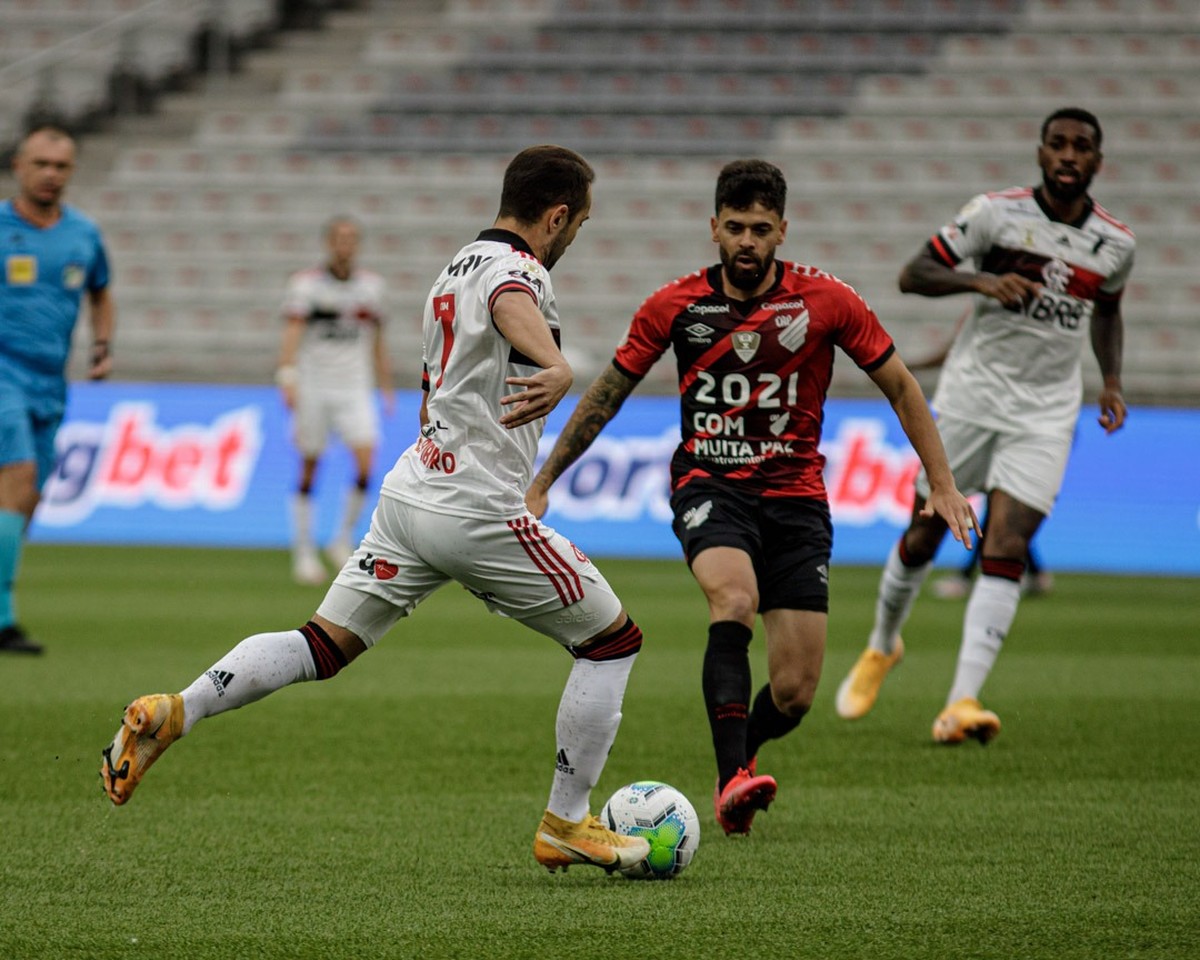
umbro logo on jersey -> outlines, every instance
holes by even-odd
[[[714,505],[711,499],[698,506],[693,508],[685,512],[682,518],[685,529],[695,529],[702,525],[708,518]]]
[[[710,343],[712,335],[716,332],[714,327],[698,322],[684,328],[684,332],[688,333],[691,342]]]
[[[570,775],[575,775],[575,769],[571,764],[567,755],[564,749],[559,749],[556,760],[556,769],[560,772]]]
[[[738,331],[731,335],[733,349],[737,356],[744,362],[748,362],[755,356],[761,341],[761,334],[751,331]]]
[[[205,675],[213,682],[219,698],[224,696],[234,677],[232,673],[227,671],[209,670]]]

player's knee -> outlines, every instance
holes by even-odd
[[[771,683],[771,694],[776,706],[784,715],[797,720],[805,716],[811,708],[817,687],[816,680],[804,674],[795,678],[787,679],[778,682],[773,679]]]
[[[946,532],[946,527],[935,528],[925,524],[913,524],[902,536],[899,543],[900,560],[905,566],[912,567],[922,566],[932,560]]]
[[[1018,531],[1001,529],[998,524],[993,528],[989,528],[983,546],[983,556],[1001,558],[1015,561],[1019,560],[1023,562],[1028,553],[1029,539]]]
[[[740,585],[730,585],[709,591],[708,598],[713,621],[733,621],[752,624],[758,612],[759,598],[756,592]]]

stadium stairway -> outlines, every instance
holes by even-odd
[[[1070,102],[1094,110],[1105,124],[1107,163],[1094,188],[1101,202],[1139,234],[1138,260],[1126,299],[1126,386],[1133,402],[1200,403],[1200,200],[1194,194],[1200,171],[1200,9],[1185,0],[1037,0],[977,3],[924,0],[444,0],[363,3],[328,15],[324,30],[286,32],[271,48],[248,57],[238,75],[165,100],[156,116],[121,121],[115,134],[89,139],[74,199],[98,217],[110,238],[117,270],[122,374],[128,377],[268,381],[277,351],[279,302],[286,274],[320,257],[319,227],[334,213],[351,212],[365,223],[364,262],[389,278],[392,302],[389,340],[407,385],[415,385],[420,311],[427,286],[446,257],[494,216],[501,171],[514,150],[530,142],[560,141],[593,156],[598,172],[593,217],[554,274],[567,325],[567,346],[581,384],[601,368],[641,299],[671,278],[715,259],[707,229],[714,173],[734,155],[761,154],[779,163],[789,177],[789,236],[781,254],[826,268],[854,285],[875,307],[911,361],[939,351],[965,304],[901,296],[894,283],[900,265],[975,192],[1035,181],[1038,126],[1047,111]],[[870,395],[874,388],[850,363],[838,363],[834,392]],[[671,364],[663,363],[648,382],[651,389],[672,390]]]

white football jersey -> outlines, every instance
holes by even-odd
[[[323,387],[374,389],[374,339],[378,327],[383,321],[384,282],[381,276],[369,270],[355,269],[346,280],[339,280],[324,267],[315,267],[294,273],[287,284],[283,306],[284,317],[303,316],[307,325],[296,357],[301,384]]]
[[[516,351],[492,323],[492,308],[498,296],[511,290],[533,298],[558,342],[559,322],[549,274],[517,234],[492,228],[459,251],[438,277],[427,299],[423,320],[423,348],[429,421],[418,440],[400,458],[383,481],[382,493],[439,512],[486,519],[511,519],[525,513],[524,496],[530,481],[545,418],[510,430],[498,423],[506,411],[499,398],[518,391],[504,381],[511,376],[530,376],[540,368]]]
[[[1090,323],[1096,301],[1118,301],[1134,263],[1135,238],[1131,230],[1094,202],[1079,222],[1070,224],[1051,219],[1030,187],[976,196],[929,241],[934,254],[950,267],[972,258],[977,270],[994,274],[1017,273],[1042,285],[1044,293],[1021,310],[1009,309],[993,298],[974,295],[974,307],[954,341],[931,401],[937,411],[996,429],[1038,433],[1072,433],[1082,400],[1081,358],[1089,339]]]

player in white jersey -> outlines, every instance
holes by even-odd
[[[982,706],[978,697],[1016,614],[1029,542],[1052,509],[1062,483],[1082,398],[1081,356],[1088,340],[1100,367],[1099,424],[1109,435],[1122,427],[1127,413],[1120,389],[1123,331],[1120,298],[1134,262],[1135,236],[1088,195],[1088,188],[1102,161],[1100,124],[1093,114],[1071,106],[1054,112],[1043,123],[1037,157],[1042,173],[1041,185],[976,196],[902,269],[900,289],[928,296],[971,293],[975,306],[954,341],[933,397],[940,432],[960,490],[986,492],[988,521],[981,547],[981,576],[975,581],[966,610],[957,667],[946,705],[933,724],[933,740],[951,745],[971,737],[985,744],[1001,730],[998,715]],[[947,529],[941,518],[919,516],[929,484],[919,475],[912,522],[889,555],[880,583],[874,626],[867,647],[838,690],[837,713],[848,720],[865,715],[873,705],[885,676],[904,654],[900,631]],[[971,260],[975,270],[955,269]]]
[[[340,567],[352,551],[354,529],[361,514],[380,431],[374,395],[376,383],[382,389],[385,406],[392,406],[388,360],[382,332],[384,288],[382,276],[356,266],[361,230],[353,219],[339,216],[328,223],[324,235],[329,257],[323,265],[297,272],[288,280],[283,307],[286,322],[276,377],[288,408],[294,412],[294,439],[301,456],[300,478],[292,502],[292,549],[293,577],[302,584],[322,584],[328,579],[314,543],[312,493],[316,470],[331,432],[337,435],[353,454],[357,475],[325,552],[335,567]]]
[[[499,213],[494,225],[451,259],[431,291],[424,318],[425,399],[419,438],[401,457],[384,484],[368,534],[341,570],[312,619],[298,630],[256,635],[241,642],[180,694],[151,694],[131,702],[100,770],[106,792],[115,805],[123,804],[162,751],[201,719],[254,701],[292,682],[329,678],[372,645],[435,589],[455,579],[495,610],[555,639],[575,658],[556,717],[555,771],[546,812],[535,835],[533,856],[551,872],[580,862],[611,870],[634,865],[650,852],[645,839],[615,835],[590,813],[589,801],[617,732],[626,683],[643,637],[599,571],[572,543],[530,514],[523,503],[545,418],[570,388],[573,373],[558,347],[558,317],[548,271],[569,246],[590,210],[593,170],[580,155],[548,144],[523,150],[506,169]]]

